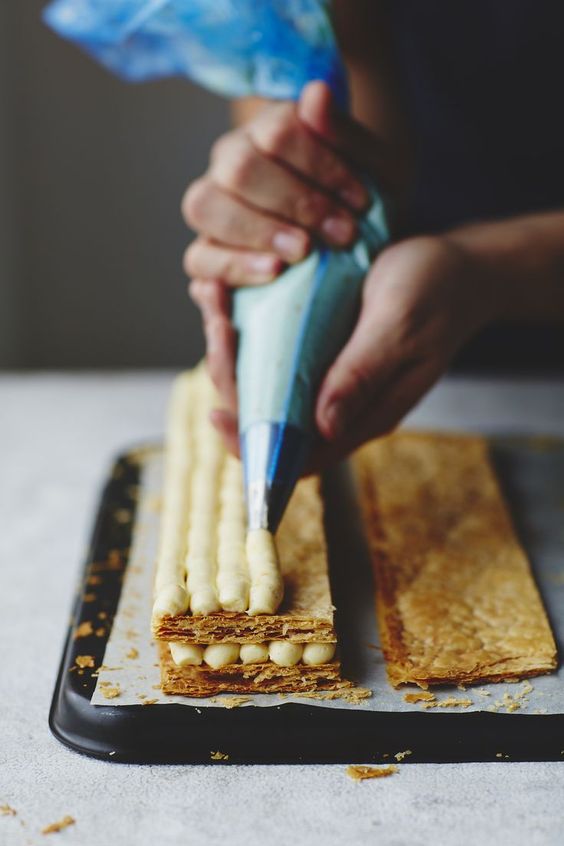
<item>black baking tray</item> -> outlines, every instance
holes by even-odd
[[[146,706],[92,705],[90,701],[96,684],[94,669],[75,669],[76,654],[92,654],[96,667],[101,665],[121,590],[133,530],[141,464],[140,454],[134,451],[120,456],[103,491],[90,547],[81,578],[50,709],[49,725],[54,736],[69,748],[86,755],[115,762],[146,764],[164,763],[251,764],[296,763],[390,763],[398,750],[413,750],[403,763],[520,760],[562,760],[564,747],[564,715],[529,715],[490,713],[368,712],[294,704],[264,708],[200,708],[174,704]],[[91,635],[73,640],[75,624],[95,620]],[[210,754],[219,749],[229,758],[211,762]]]

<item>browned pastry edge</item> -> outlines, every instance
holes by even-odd
[[[377,585],[377,609],[381,641],[390,682],[395,686],[411,682],[425,687],[431,684],[486,682],[544,674],[557,666],[556,646],[525,555],[520,547],[488,457],[487,444],[483,439],[469,436],[401,432],[365,446],[354,458]]]
[[[237,663],[215,670],[205,665],[180,668],[175,665],[166,644],[160,642],[161,689],[166,694],[173,694],[199,698],[224,692],[237,693],[274,693],[279,692],[302,693],[320,690],[335,690],[351,684],[340,679],[340,662],[336,661],[326,664],[315,666],[300,664],[290,667],[280,667],[272,662],[247,665]]]

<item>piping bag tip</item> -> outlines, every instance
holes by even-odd
[[[293,490],[304,468],[313,440],[312,435],[292,424],[269,421],[260,421],[251,424],[241,435],[241,453],[244,470],[244,482],[249,530],[266,529],[273,533],[277,530]]]

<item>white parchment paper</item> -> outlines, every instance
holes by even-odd
[[[242,706],[280,706],[294,701],[322,707],[383,711],[421,711],[422,703],[406,703],[404,695],[420,689],[405,687],[396,691],[388,684],[376,626],[372,575],[353,490],[344,468],[334,472],[326,483],[327,523],[334,599],[338,609],[337,623],[344,674],[372,692],[372,696],[354,704],[341,700],[318,700],[291,695],[259,694],[248,697]],[[157,449],[148,452],[142,468],[138,508],[129,560],[118,607],[91,703],[116,706],[138,704],[165,705],[174,703],[197,708],[230,704],[229,694],[200,699],[164,695],[161,691],[157,652],[150,633],[153,576],[157,549],[162,478],[162,452]],[[494,440],[492,447],[496,466],[519,533],[529,555],[561,652],[564,641],[564,441],[510,438]],[[434,708],[431,713],[489,710],[501,713],[536,714],[564,713],[564,672],[561,667],[557,673],[518,683],[482,685],[461,690],[454,687],[433,690],[439,703],[452,698],[471,701],[469,705]],[[103,692],[110,688],[119,693],[109,701]]]

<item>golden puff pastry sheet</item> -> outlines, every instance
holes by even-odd
[[[519,543],[489,458],[487,443],[482,438],[456,435],[400,432],[365,445],[353,459],[377,583],[377,607],[380,632],[390,681],[393,685],[485,682],[543,674],[556,668],[556,645],[525,554]]]
[[[194,697],[206,697],[224,692],[239,693],[272,693],[276,692],[303,693],[319,690],[335,690],[350,686],[350,683],[342,681],[340,674],[340,664],[338,660],[318,665],[308,665],[300,663],[288,667],[278,665],[270,661],[250,664],[234,663],[215,669],[204,664],[197,666],[193,665],[177,666],[173,660],[167,644],[160,642],[161,687],[164,693]]]

